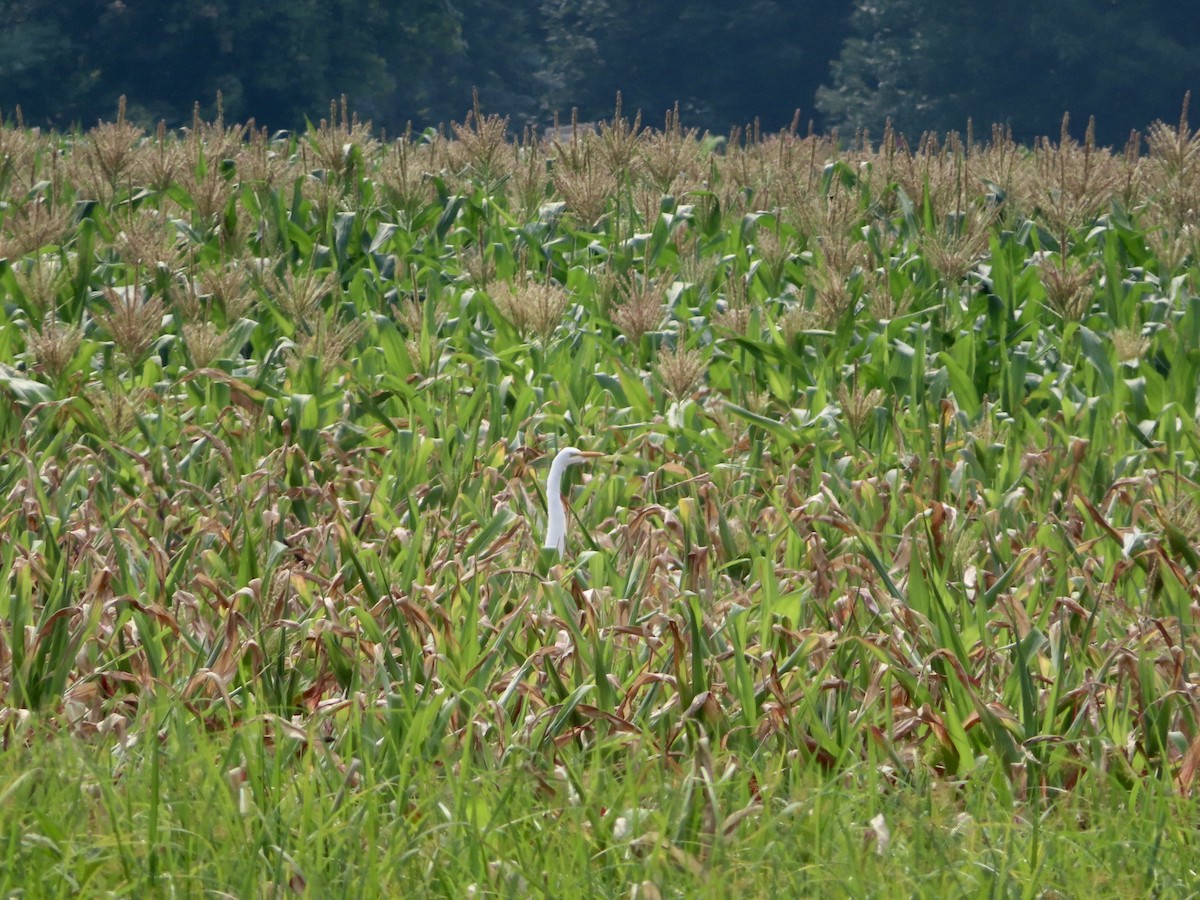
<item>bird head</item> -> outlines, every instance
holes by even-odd
[[[562,459],[562,465],[567,466],[580,464],[589,459],[600,458],[603,454],[596,451],[584,451],[574,447],[568,447],[563,449],[556,455],[556,459]]]

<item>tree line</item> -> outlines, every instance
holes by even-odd
[[[1070,112],[1081,129],[1092,114],[1103,143],[1122,144],[1130,130],[1177,115],[1185,91],[1200,85],[1200,56],[1191,50],[1200,17],[1184,3],[1149,0],[1134,4],[1100,0],[1015,0],[999,7],[981,0],[714,0],[544,0],[523,5],[484,0],[260,0],[0,0],[0,115],[12,122],[18,108],[26,124],[64,129],[114,116],[119,96],[127,96],[129,116],[145,124],[186,125],[197,101],[204,117],[213,117],[219,92],[226,118],[289,130],[320,117],[331,99],[346,95],[353,110],[391,133],[463,119],[476,88],[486,111],[506,115],[515,129],[577,114],[586,122],[611,116],[618,90],[628,114],[640,108],[647,124],[658,124],[677,103],[685,126],[721,133],[756,122],[767,131],[788,127],[798,109],[801,128],[881,135],[886,121],[914,139],[924,131],[964,130],[969,117],[979,124],[1006,123],[1020,141],[1057,132],[1064,112]]]

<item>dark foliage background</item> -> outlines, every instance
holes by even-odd
[[[115,116],[119,96],[127,95],[129,116],[149,126],[162,119],[172,127],[190,122],[195,102],[210,119],[220,92],[226,117],[274,129],[298,127],[325,114],[330,100],[347,94],[352,109],[392,133],[463,119],[477,87],[485,110],[510,116],[513,128],[568,119],[573,108],[584,121],[609,117],[619,90],[627,113],[643,110],[645,124],[661,125],[664,114],[678,102],[684,125],[722,133],[758,120],[766,131],[786,127],[800,108],[802,127],[881,133],[887,118],[912,139],[925,130],[964,130],[969,116],[979,125],[1006,123],[1020,141],[1058,133],[1063,113],[1069,111],[1079,132],[1094,114],[1100,141],[1116,145],[1154,120],[1176,118],[1185,92],[1200,85],[1200,15],[1183,2],[1093,0],[1017,0],[1000,6],[975,0],[707,0],[682,4],[670,0],[540,0],[526,4],[479,0],[273,0],[251,4],[222,0],[0,0],[0,112],[11,121],[18,106],[26,124],[67,128]]]

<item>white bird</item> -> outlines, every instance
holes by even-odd
[[[566,520],[566,512],[561,490],[561,480],[568,466],[584,463],[587,459],[602,457],[602,453],[591,451],[583,451],[573,447],[566,447],[558,452],[552,462],[546,482],[548,525],[543,549],[556,551],[560,556],[565,552]]]

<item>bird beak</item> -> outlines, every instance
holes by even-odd
[[[580,451],[579,456],[583,458],[592,459],[601,458],[606,454],[596,451]]]

